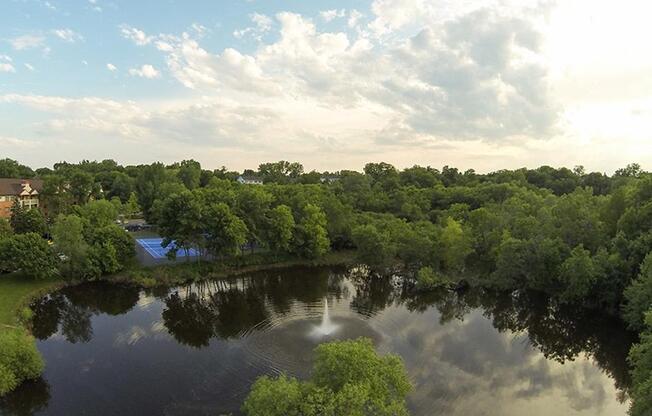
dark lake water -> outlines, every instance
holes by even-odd
[[[576,308],[552,306],[545,297],[524,293],[515,295],[472,291],[461,293],[444,291],[417,296],[408,293],[397,278],[368,278],[362,269],[298,269],[270,272],[167,289],[147,291],[104,283],[87,284],[58,291],[35,302],[34,332],[47,365],[42,381],[27,384],[0,402],[0,415],[236,415],[253,381],[260,375],[284,372],[300,377],[308,377],[314,347],[326,339],[314,336],[314,329],[321,321],[327,299],[332,322],[339,328],[329,339],[370,337],[381,353],[393,352],[402,356],[415,387],[408,400],[413,415],[479,416],[626,415],[628,378],[626,355],[633,339],[618,321]]]

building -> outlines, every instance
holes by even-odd
[[[257,177],[251,176],[246,176],[242,175],[237,178],[238,182],[242,184],[255,185],[261,185],[263,184],[263,180]]]
[[[0,218],[10,218],[11,214],[11,208],[16,200],[21,206],[29,209],[41,207],[40,196],[39,192],[42,191],[43,183],[41,180],[31,179],[22,179],[0,178]]]
[[[340,180],[340,177],[335,175],[326,175],[320,177],[320,182],[323,183],[331,184],[336,182]]]

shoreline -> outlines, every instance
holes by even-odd
[[[333,251],[318,259],[307,259],[288,257],[274,258],[267,254],[258,254],[226,259],[222,261],[185,262],[146,267],[140,265],[134,266],[115,274],[105,276],[93,281],[102,281],[110,283],[134,285],[142,289],[163,286],[172,286],[197,281],[219,279],[250,273],[284,269],[294,267],[344,266],[355,264],[355,250]],[[9,306],[7,316],[0,315],[0,330],[19,329],[30,332],[31,309],[28,313],[29,317],[22,314],[32,301],[49,293],[67,287],[75,286],[87,282],[83,280],[60,280],[44,281],[32,280],[14,274],[7,279],[0,278],[0,290],[5,285],[35,285],[34,290],[28,290],[20,296],[13,306]]]

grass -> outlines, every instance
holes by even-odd
[[[62,281],[52,280],[35,280],[16,274],[0,275],[0,330],[22,326],[19,317],[21,310],[34,298],[61,285]]]

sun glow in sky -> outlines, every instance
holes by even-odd
[[[300,161],[310,170],[360,169],[365,162],[383,160],[401,167],[417,164],[436,166],[450,165],[482,171],[520,167],[585,165],[587,169],[610,172],[633,161],[650,170],[652,164],[652,46],[651,3],[646,1],[400,0],[308,1],[293,0],[167,1],[69,0],[0,0],[0,157],[11,157],[36,167],[64,160],[113,158],[123,163],[169,162],[192,157],[210,169],[224,165],[236,169],[256,167],[260,162],[283,159]]]

